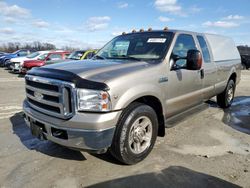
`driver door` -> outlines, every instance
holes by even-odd
[[[193,36],[189,34],[179,34],[176,39],[175,44],[173,48],[169,63],[170,63],[170,69],[168,79],[169,80],[168,85],[167,91],[168,95],[167,104],[167,117],[170,117],[188,109],[202,102],[203,97],[202,92],[202,78],[200,70],[187,70],[186,65],[186,59],[182,59],[176,60],[177,59],[186,57],[188,50],[197,49]]]

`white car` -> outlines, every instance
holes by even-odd
[[[38,51],[36,52],[35,52],[25,57],[18,57],[10,59],[11,64],[10,67],[12,71],[16,72],[20,72],[23,64],[25,62],[23,61],[30,60],[35,60],[39,58],[41,56],[50,52],[51,51]]]

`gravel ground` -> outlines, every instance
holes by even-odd
[[[177,123],[174,127],[166,129],[166,136],[163,138],[158,138],[156,145],[152,152],[145,160],[138,164],[131,166],[122,165],[111,156],[107,154],[99,155],[94,155],[83,152],[75,151],[71,150],[48,141],[40,141],[32,136],[24,122],[21,115],[22,110],[21,106],[25,95],[24,90],[24,80],[16,74],[12,74],[2,68],[0,68],[0,75],[0,187],[67,187],[138,187],[169,187],[173,188],[178,187],[250,187],[250,78],[250,71],[243,71],[241,81],[238,86],[234,103],[230,109],[226,110],[220,109],[213,100],[205,104],[199,112],[192,115]]]

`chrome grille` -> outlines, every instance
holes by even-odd
[[[27,99],[31,107],[40,112],[53,116],[65,119],[72,117],[75,112],[74,103],[75,99],[74,98],[75,86],[71,83],[58,80],[40,77],[36,76],[27,75],[25,76],[26,86],[26,93]]]

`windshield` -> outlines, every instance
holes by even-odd
[[[38,58],[38,60],[45,60],[48,55],[48,53],[44,53],[46,54],[41,54]]]
[[[150,60],[159,60],[163,58],[166,52],[173,34],[170,32],[144,32],[146,33],[140,32],[142,33],[137,33],[125,35],[122,35],[115,38],[106,45],[96,54],[96,58],[105,59],[120,59],[141,60],[145,61]]]
[[[80,60],[83,55],[85,52],[86,51],[75,51],[71,53],[67,58],[68,59],[76,60]]]
[[[31,54],[26,57],[28,58],[34,58],[40,55],[40,53],[38,52],[33,52],[35,53],[31,53]]]

